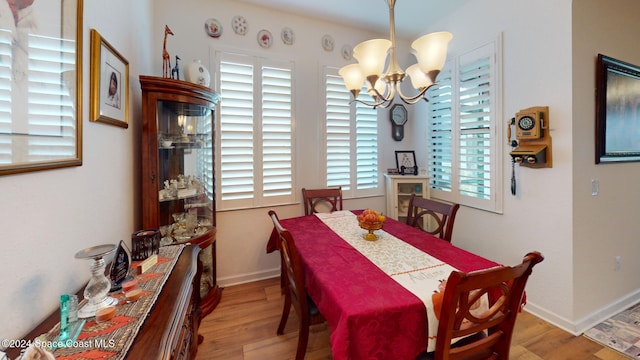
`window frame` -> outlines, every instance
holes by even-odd
[[[459,55],[450,57],[445,66],[443,73],[449,69],[451,70],[451,135],[451,185],[450,191],[434,188],[433,184],[435,180],[432,174],[431,154],[432,146],[430,137],[432,124],[431,117],[431,107],[429,111],[429,120],[427,138],[429,144],[428,157],[428,173],[430,177],[430,197],[458,203],[473,208],[502,214],[504,197],[503,184],[503,131],[502,72],[502,35],[495,40],[489,41]],[[461,194],[461,177],[460,173],[461,153],[460,147],[462,130],[460,124],[461,113],[460,96],[460,81],[459,76],[461,64],[468,64],[489,55],[490,71],[490,127],[489,131],[491,143],[489,147],[490,169],[490,197],[487,199]],[[432,91],[438,91],[437,87]]]
[[[296,158],[295,154],[296,142],[295,126],[296,103],[296,73],[295,60],[271,57],[241,51],[225,49],[212,50],[214,84],[217,89],[221,89],[221,60],[226,59],[240,59],[253,61],[237,61],[238,65],[251,63],[253,73],[252,84],[253,88],[252,109],[252,178],[253,196],[239,199],[223,199],[222,150],[223,141],[222,120],[222,110],[224,95],[216,107],[215,120],[215,147],[216,193],[217,211],[223,211],[247,209],[283,205],[295,202],[296,196]],[[290,141],[289,145],[290,177],[291,188],[288,194],[273,196],[265,196],[263,140],[264,133],[263,128],[264,123],[263,110],[263,67],[277,67],[288,63],[290,74],[290,120],[289,127]]]

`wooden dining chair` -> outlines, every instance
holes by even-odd
[[[343,200],[341,187],[336,188],[310,189],[302,188],[302,193],[304,204],[305,215],[310,215],[316,213],[330,211],[328,212],[338,211],[343,209]]]
[[[521,265],[500,267],[468,273],[453,271],[448,278],[442,299],[442,307],[440,311],[435,351],[431,353],[423,353],[416,359],[423,360],[463,359],[467,360],[486,359],[509,359],[509,353],[516,317],[521,308],[525,286],[534,266],[544,260],[540,252],[529,252],[523,259]],[[473,306],[486,293],[490,300],[489,309],[481,314],[472,313]],[[452,339],[465,337],[452,345]]]
[[[271,209],[268,213],[278,234],[283,276],[285,289],[285,298],[283,310],[280,322],[277,331],[277,335],[282,335],[287,321],[292,304],[300,321],[299,325],[297,350],[295,360],[304,360],[307,347],[309,335],[309,326],[321,323],[325,321],[324,317],[321,315],[312,299],[308,295],[306,291],[303,271],[301,267],[301,262],[297,248],[290,232],[282,227],[275,211]]]
[[[406,224],[415,227],[449,242],[451,242],[452,234],[456,215],[460,205],[456,203],[447,203],[420,197],[412,194],[409,201],[407,218],[406,219]]]

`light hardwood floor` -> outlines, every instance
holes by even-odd
[[[276,332],[282,309],[283,300],[280,293],[279,279],[275,278],[226,288],[222,291],[222,299],[218,307],[201,322],[200,334],[204,336],[204,341],[199,347],[196,360],[214,359],[219,360],[286,360],[293,359],[297,343],[297,319],[292,309],[284,335],[277,337]],[[548,359],[586,360],[591,359],[609,360],[626,358],[618,353],[602,346],[582,336],[574,336],[524,311],[518,315],[515,332],[512,342],[511,359],[527,360]],[[332,359],[329,341],[329,331],[326,324],[311,326],[306,360]]]

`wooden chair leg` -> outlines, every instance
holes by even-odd
[[[297,350],[296,355],[296,360],[304,360],[307,348],[309,336],[309,331],[310,323],[300,323],[299,328],[299,333]]]
[[[286,290],[287,290],[285,287],[285,268],[284,261],[285,260],[281,259],[281,269],[280,280],[281,294],[283,294],[284,295]]]
[[[291,299],[289,294],[286,294],[284,303],[283,310],[279,326],[278,325],[277,333],[278,335],[282,335],[287,322],[291,306]]]

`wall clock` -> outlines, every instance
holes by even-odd
[[[392,125],[392,136],[394,140],[399,141],[403,140],[404,134],[404,126],[408,119],[408,113],[404,105],[400,104],[396,104],[391,107],[390,113],[390,118]]]

